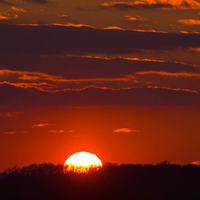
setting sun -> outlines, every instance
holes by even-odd
[[[85,152],[80,152],[73,154],[65,161],[64,166],[64,173],[72,171],[76,173],[87,173],[91,169],[97,170],[102,167],[102,163],[100,159],[95,155],[91,153]]]

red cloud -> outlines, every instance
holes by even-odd
[[[20,111],[14,111],[16,112],[11,112],[1,113],[0,111],[0,117],[18,117],[16,116],[21,115],[25,113]]]
[[[200,20],[198,19],[180,19],[176,21],[178,22],[185,25],[200,25]]]
[[[47,123],[43,124],[40,124],[32,125],[32,128],[42,127],[49,126],[49,124]]]
[[[113,132],[118,133],[133,133],[140,132],[140,130],[134,130],[130,128],[120,128],[118,129],[114,129]]]

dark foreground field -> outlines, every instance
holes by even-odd
[[[58,200],[71,200],[82,199],[89,200],[93,199],[98,200],[110,199],[114,200],[118,199],[149,200],[200,200],[200,166],[188,165],[183,166],[164,163],[156,165],[115,165],[107,163],[100,171],[92,171],[87,174],[79,174],[69,173],[63,174],[63,168],[61,165],[45,164],[36,165],[36,164],[21,168],[15,168],[9,169],[0,174],[0,200]]]

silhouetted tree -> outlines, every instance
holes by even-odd
[[[110,163],[105,163],[103,168],[96,171],[92,170],[87,174],[75,174],[71,172],[63,174],[63,165],[54,165],[50,163],[38,164],[34,164],[21,168],[17,167],[9,168],[0,174],[0,199],[3,200],[11,199],[20,200],[62,200],[66,199],[70,200],[83,199],[87,200],[94,199],[98,200],[107,199],[116,199],[153,200],[193,200],[200,199],[200,166],[188,165],[183,166],[166,163],[165,162],[155,165],[132,165],[130,164],[118,165]]]

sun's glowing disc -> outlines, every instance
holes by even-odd
[[[102,167],[102,163],[100,159],[95,155],[91,153],[85,152],[79,152],[72,155],[65,161],[64,166],[64,173],[72,171],[76,173],[85,173],[89,172],[90,169],[97,170]]]

